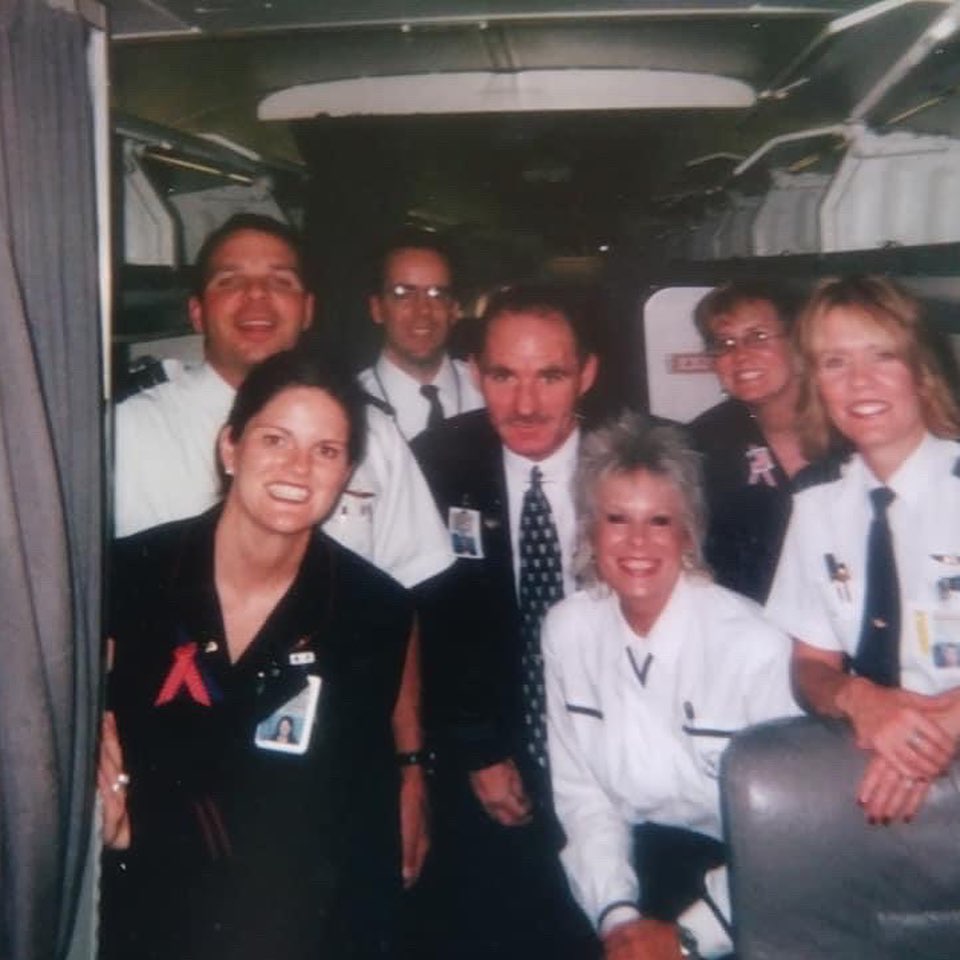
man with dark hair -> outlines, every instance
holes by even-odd
[[[440,769],[437,780],[436,847],[443,909],[437,922],[448,922],[446,957],[577,958],[592,956],[597,946],[586,919],[572,901],[559,865],[560,836],[552,808],[545,748],[544,686],[539,641],[540,622],[549,604],[575,589],[572,558],[576,530],[571,485],[579,441],[577,403],[594,383],[598,358],[585,346],[579,314],[557,288],[526,285],[503,291],[493,297],[483,318],[482,346],[471,367],[487,408],[449,419],[415,439],[412,444],[453,538],[468,528],[473,532],[473,551],[459,550],[458,574],[472,588],[473,612],[456,637],[457,655],[446,674],[447,693],[460,708],[475,707],[472,742],[459,755],[466,769]]]
[[[220,226],[207,235],[198,250],[191,272],[191,293],[196,297],[201,297],[210,278],[211,263],[221,244],[229,239],[232,235],[242,231],[250,231],[273,237],[285,246],[293,254],[296,273],[301,277],[304,276],[305,254],[302,237],[292,226],[264,214],[252,213],[239,213],[232,216]]]
[[[229,411],[236,388],[255,363],[295,345],[312,321],[315,302],[304,278],[301,240],[289,226],[262,215],[239,214],[212,233],[199,251],[188,309],[191,326],[204,337],[204,364],[184,369],[177,377],[125,400],[116,409],[115,529],[120,537],[160,523],[200,513],[218,500],[219,484],[214,455],[215,438]],[[409,587],[433,576],[450,563],[450,550],[419,470],[388,418],[372,405],[367,409],[368,449],[324,530]]]
[[[450,251],[435,235],[421,231],[405,230],[390,239],[379,258],[375,289],[368,298],[372,320],[383,329],[383,344],[376,362],[359,374],[360,382],[371,395],[383,401],[402,435],[408,440],[445,418],[479,408],[483,402],[468,373],[466,364],[448,356],[447,343],[459,313],[453,281]]]

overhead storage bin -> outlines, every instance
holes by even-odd
[[[757,211],[752,223],[752,253],[761,256],[813,253],[820,250],[820,209],[832,178],[823,173],[803,173],[795,174],[782,170],[773,170],[771,188]]]
[[[820,215],[822,250],[829,251],[866,249],[894,245],[922,245],[960,240],[960,141],[948,137],[916,135],[904,132],[878,135],[863,129],[853,140],[825,196]]]

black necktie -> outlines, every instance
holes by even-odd
[[[444,412],[439,399],[439,390],[437,386],[430,384],[420,386],[420,393],[428,402],[430,407],[427,420],[426,427],[428,429],[435,427],[444,421]]]
[[[527,735],[527,749],[537,764],[545,769],[547,765],[544,673],[540,642],[540,629],[543,617],[549,608],[563,597],[562,561],[558,537],[550,506],[541,486],[542,471],[537,467],[531,469],[530,485],[524,495],[521,509],[519,539],[520,570],[519,577],[519,606],[522,618],[523,651],[521,657],[524,719]]]
[[[858,648],[853,663],[858,674],[878,684],[889,687],[898,687],[900,680],[899,651],[900,629],[900,592],[892,537],[886,511],[896,495],[887,487],[879,487],[870,492],[874,515],[868,535],[866,589],[863,620]]]

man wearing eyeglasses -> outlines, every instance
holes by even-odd
[[[778,285],[763,281],[738,281],[716,287],[697,304],[694,318],[727,399],[700,415],[689,426],[695,444],[704,455],[704,477],[710,520],[704,551],[719,583],[763,603],[771,586],[791,509],[790,478],[805,465],[796,422],[796,409],[799,387],[797,360],[789,338],[796,308],[789,292]]]
[[[453,287],[450,254],[437,237],[425,232],[409,230],[395,236],[384,246],[377,273],[377,288],[369,297],[369,308],[373,322],[383,328],[383,346],[374,365],[362,371],[358,377],[366,391],[384,403],[403,437],[408,440],[445,419],[483,406],[483,400],[462,361],[451,358],[447,351],[448,338],[460,314]]]

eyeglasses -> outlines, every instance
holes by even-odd
[[[421,296],[431,303],[447,305],[453,301],[453,294],[449,287],[436,285],[422,286],[411,284],[398,283],[393,285],[386,290],[386,295],[399,303],[412,303]]]
[[[762,328],[757,328],[749,330],[739,337],[728,336],[712,340],[708,346],[708,352],[711,356],[718,357],[731,355],[740,348],[760,350],[766,350],[771,348],[774,341],[787,336],[782,332],[772,331]]]

